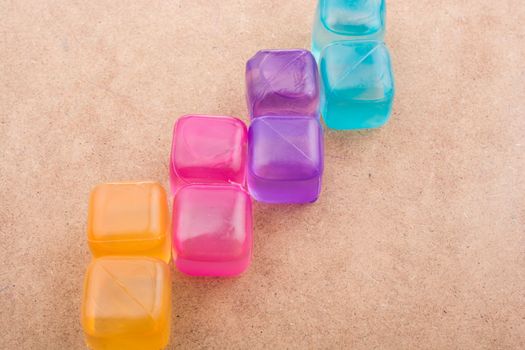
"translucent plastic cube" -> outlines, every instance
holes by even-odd
[[[170,182],[172,194],[176,193],[179,188],[185,185],[199,183],[233,183],[241,185],[245,185],[245,168],[246,160],[247,128],[241,120],[232,117],[224,116],[189,115],[178,118],[173,130],[173,137],[169,168],[170,172]]]
[[[235,276],[246,270],[250,263],[252,252],[252,208],[251,199],[246,191],[242,187],[235,185],[189,185],[180,189],[174,198],[173,213],[173,250],[175,265],[180,271],[190,275],[203,276]]]
[[[171,286],[169,266],[162,261],[154,258],[140,257],[104,257],[93,260],[87,271],[85,279],[81,319],[87,345],[90,349],[99,350],[156,350],[163,349],[168,345],[170,330],[171,298]]]
[[[169,212],[166,193],[161,184],[154,182],[132,182],[128,183],[110,183],[97,185],[91,192],[89,208],[87,231],[89,245],[93,255],[97,257],[109,255],[127,255],[156,257],[166,262],[170,261],[171,256],[169,226]]]
[[[261,50],[246,63],[246,95],[250,118],[273,115],[304,116],[319,118],[319,82],[317,65],[309,50]]]
[[[335,41],[350,40],[383,40],[385,29],[385,0],[319,0],[315,17],[312,38],[312,52],[317,59],[321,51],[324,47]]]
[[[394,81],[389,52],[384,43],[377,41],[345,41],[331,44],[324,49],[321,55],[320,66],[324,97],[322,108],[322,115],[328,127],[336,129],[357,129],[376,128],[382,126],[390,118],[394,96]]]
[[[317,119],[306,117],[273,116],[257,118],[252,123],[249,130],[248,171],[248,187],[251,195],[258,201],[272,203],[303,203],[314,202],[320,194],[323,169],[323,138],[322,127]]]

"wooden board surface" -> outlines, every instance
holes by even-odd
[[[322,198],[314,205],[292,206],[255,205],[255,257],[249,271],[239,279],[195,279],[173,272],[174,297],[171,348],[194,349],[260,348],[449,349],[525,349],[525,26],[525,7],[521,0],[389,0],[386,41],[392,52],[397,91],[393,117],[386,127],[372,132],[326,132],[326,165]],[[167,185],[167,166],[172,124],[178,116],[188,113],[226,114],[248,120],[244,97],[244,63],[260,48],[308,48],[315,0],[134,1],[0,1],[0,307],[0,349],[84,349],[79,313],[83,275],[90,258],[85,236],[88,194],[95,183],[125,180],[157,180]]]

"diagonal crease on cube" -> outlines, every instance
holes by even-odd
[[[106,272],[109,277],[110,281],[111,281],[122,290],[124,294],[128,296],[130,300],[131,300],[142,309],[147,316],[154,322],[154,318],[150,312],[140,300],[139,298],[135,297],[125,284],[121,281],[113,274],[108,270],[106,266],[102,265],[101,264],[101,269],[105,272]]]
[[[294,143],[284,136],[268,123],[265,119],[261,119],[263,124],[265,125],[271,130],[283,141],[287,144],[291,146],[299,155],[303,157],[308,161],[309,161],[313,168],[316,168],[317,166],[316,162],[302,150]]]

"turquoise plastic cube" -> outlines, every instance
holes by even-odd
[[[334,129],[364,129],[381,127],[390,118],[394,96],[394,81],[389,51],[382,41],[369,40],[367,41],[346,41],[336,42],[323,49],[320,60],[320,71],[323,90],[322,115],[327,126]]]
[[[383,40],[385,29],[385,0],[319,0],[315,17],[312,38],[312,52],[317,59],[324,47],[335,41],[348,40]]]

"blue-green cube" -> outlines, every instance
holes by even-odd
[[[394,81],[390,56],[387,48],[383,42],[371,40],[365,41],[344,41],[336,42],[328,46],[321,52],[320,65],[320,71],[323,89],[322,110],[322,115],[327,126],[334,129],[364,129],[381,127],[389,118],[391,113],[394,96]]]
[[[315,17],[312,35],[312,52],[317,59],[321,51],[324,47],[335,41],[348,40],[383,40],[385,29],[385,0],[319,0]]]

